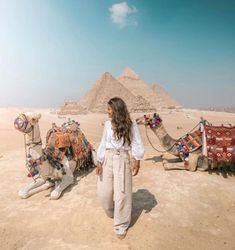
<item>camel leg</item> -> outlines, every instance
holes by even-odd
[[[163,166],[165,170],[185,170],[187,169],[184,163],[185,162],[174,163],[170,163],[166,160],[163,160]]]
[[[29,194],[30,190],[31,190],[43,185],[46,181],[44,179],[40,178],[41,179],[37,179],[36,182],[33,182],[24,187],[19,190],[18,194],[21,198],[25,199],[29,197],[30,196]]]
[[[67,159],[64,164],[64,168],[66,172],[66,175],[64,175],[61,181],[56,184],[56,188],[51,192],[50,199],[54,200],[58,199],[61,195],[63,191],[64,190],[69,186],[72,184],[73,184],[74,180],[73,174],[69,166],[69,163]]]
[[[209,167],[208,164],[209,164],[208,162],[208,158],[204,156],[199,156],[197,165],[197,169],[200,171],[207,171]]]
[[[42,185],[40,186],[30,190],[28,194],[28,196],[31,196],[35,194],[48,189],[49,188],[54,186],[55,184],[53,182],[47,181]]]
[[[196,171],[198,162],[199,154],[195,153],[190,153],[188,159],[188,164],[187,169],[190,171]]]
[[[95,150],[92,150],[92,160],[95,167],[97,164],[97,155]]]
[[[191,153],[188,158],[188,162],[171,163],[170,164],[167,160],[163,160],[163,165],[165,170],[184,170],[195,171],[197,167],[197,164],[199,155]]]

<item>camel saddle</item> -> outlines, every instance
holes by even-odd
[[[202,133],[199,128],[198,130],[195,131],[184,136],[182,139],[183,142],[189,152],[192,152],[196,150],[202,146]]]
[[[228,127],[221,125],[223,126],[216,126],[206,125],[205,127],[206,137],[208,156],[209,159],[214,160],[220,162],[231,162],[235,163],[235,126]]]
[[[79,127],[78,123],[74,121],[66,123],[65,123],[60,127],[58,127],[54,125],[52,129],[49,130],[46,137],[46,142],[47,146],[64,151],[69,151],[72,156],[75,160],[81,160],[89,157],[92,147],[90,143],[87,140]]]

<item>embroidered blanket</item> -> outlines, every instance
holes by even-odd
[[[183,138],[179,138],[176,143],[176,147],[182,160],[187,162],[189,154],[202,146],[202,131],[201,133],[199,129],[187,135],[186,134]]]
[[[79,124],[73,121],[64,124],[60,127],[58,127],[54,126],[51,130],[48,131],[46,139],[47,146],[64,151],[69,151],[73,154],[72,155],[75,160],[84,160],[90,157],[91,149],[92,151],[92,146],[87,140],[79,127]]]
[[[235,163],[235,126],[231,127],[221,126],[212,126],[206,125],[205,127],[206,137],[208,156],[208,158],[216,161],[231,162]]]
[[[189,152],[193,152],[194,151],[202,146],[202,133],[199,128],[198,130],[195,131],[189,134],[187,134],[184,138],[183,136],[183,141],[189,151]]]

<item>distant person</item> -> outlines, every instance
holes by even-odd
[[[109,100],[107,106],[107,112],[110,119],[105,122],[103,134],[97,153],[97,162],[96,173],[98,176],[98,181],[97,185],[98,193],[101,203],[106,213],[109,217],[114,218],[114,230],[120,240],[121,239],[125,238],[129,226],[131,221],[132,201],[132,175],[134,176],[138,174],[140,166],[140,161],[143,157],[144,153],[144,149],[137,124],[131,120],[126,104],[120,97],[114,97]],[[133,159],[131,168],[130,164],[129,149],[131,151]]]

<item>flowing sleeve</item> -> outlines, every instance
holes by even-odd
[[[132,131],[132,136],[131,149],[132,155],[135,160],[142,160],[144,155],[144,147],[141,138],[138,126],[136,122],[134,121],[133,120]]]
[[[97,151],[97,161],[98,161],[102,163],[103,163],[105,155],[106,147],[106,142],[107,130],[107,126],[105,122],[102,138],[100,144]]]

